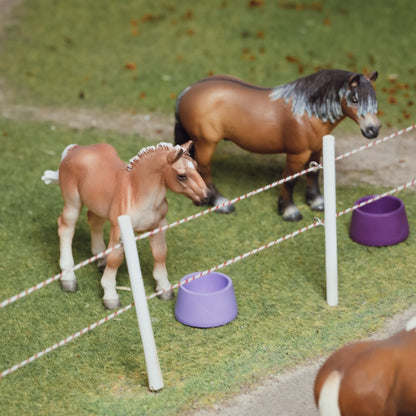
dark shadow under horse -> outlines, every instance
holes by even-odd
[[[211,173],[211,162],[217,143],[224,139],[229,140],[246,150],[258,153],[287,153],[287,158],[283,176],[287,177],[304,169],[312,162],[319,162],[322,155],[322,137],[330,133],[346,116],[359,124],[363,136],[370,139],[377,137],[381,124],[377,117],[377,104],[376,95],[372,84],[377,78],[377,72],[365,75],[339,70],[322,70],[313,74],[274,88],[264,88],[253,85],[231,76],[223,75],[213,76],[199,81],[180,92],[176,105],[175,144],[182,144],[192,139],[194,143],[194,156],[198,164],[198,169],[211,191],[211,205],[217,205],[228,201],[218,190],[214,184]],[[303,218],[293,200],[294,180],[281,186],[278,202],[278,210],[286,221],[297,221]],[[318,182],[318,172],[312,172],[307,175],[306,184],[306,201],[312,210],[322,211],[324,206]],[[235,210],[231,204],[219,210],[227,213]]]

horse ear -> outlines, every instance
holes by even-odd
[[[349,88],[353,88],[358,86],[359,84],[360,74],[355,74],[351,76],[349,80]]]
[[[374,82],[375,82],[378,76],[378,72],[376,71],[371,72],[370,74],[366,75],[366,77],[369,81],[373,83]]]
[[[180,146],[186,151],[184,152],[190,153],[191,149],[192,151],[193,146],[193,142],[194,141],[190,140],[189,141],[182,145]]]
[[[172,152],[170,152],[167,158],[168,163],[171,164],[175,163],[183,154],[185,150],[181,147],[180,146],[176,146]]]

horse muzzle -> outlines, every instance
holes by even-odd
[[[371,139],[375,138],[378,136],[381,125],[369,125],[371,126],[367,126],[365,129],[361,129],[361,131],[364,137]]]

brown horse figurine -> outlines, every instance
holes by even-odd
[[[58,171],[46,171],[42,178],[45,183],[59,183],[64,201],[63,213],[58,220],[58,232],[60,240],[60,266],[62,270],[61,285],[65,291],[75,291],[77,287],[76,276],[72,270],[74,263],[71,247],[76,223],[83,205],[88,207],[88,221],[91,233],[91,248],[94,255],[104,251],[103,227],[107,219],[111,224],[109,248],[119,243],[120,232],[117,218],[121,215],[130,215],[135,232],[147,231],[167,225],[166,217],[168,205],[165,195],[168,189],[186,196],[197,205],[204,205],[209,198],[209,190],[197,171],[195,162],[188,154],[193,142],[189,142],[182,146],[173,146],[167,143],[162,143],[142,149],[127,165],[119,158],[115,149],[110,144],[97,144],[86,146],[70,145],[64,150]],[[123,250],[120,248],[109,253],[106,258],[99,261],[98,268],[104,268],[101,284],[104,290],[103,303],[109,309],[119,308],[120,303],[116,288],[116,273],[123,260]],[[170,288],[165,262],[167,251],[164,232],[159,232],[149,238],[154,260],[153,276],[157,283],[157,290]],[[159,297],[163,299],[172,299],[173,291],[167,291]]]
[[[330,356],[318,372],[314,386],[314,397],[321,416],[416,416],[416,316],[407,323],[406,328],[387,339],[354,343],[343,347]]]
[[[213,76],[202,80],[183,90],[177,99],[176,108],[175,143],[180,145],[190,139],[194,140],[194,156],[198,164],[198,169],[211,191],[211,204],[216,205],[229,201],[220,194],[213,182],[210,165],[217,143],[223,139],[231,140],[245,150],[260,153],[287,153],[286,165],[283,174],[286,177],[302,170],[312,161],[319,162],[322,152],[322,137],[332,131],[345,117],[349,117],[359,124],[362,134],[368,138],[376,138],[381,125],[376,115],[377,111],[376,96],[372,84],[377,79],[377,71],[366,76],[341,70],[323,70],[290,83],[273,88],[263,88],[249,84],[237,78],[224,75]],[[293,221],[301,220],[302,216],[292,198],[294,182],[287,182],[281,187],[278,203],[278,209],[284,220]],[[306,201],[313,210],[323,210],[323,200],[318,183],[318,172],[307,174]],[[230,205],[222,208],[222,212],[232,212],[234,207]]]

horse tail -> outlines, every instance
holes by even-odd
[[[186,143],[186,142],[190,140],[190,137],[188,133],[182,124],[180,120],[180,116],[179,111],[180,102],[185,93],[192,87],[189,86],[183,90],[179,95],[176,102],[175,113],[175,121],[176,119],[174,133],[175,145],[182,145]]]
[[[55,185],[59,185],[59,169],[55,171],[50,170],[46,170],[41,178],[42,181],[47,185],[51,184]],[[61,161],[65,158],[70,150],[76,146],[78,145],[74,144],[71,144],[66,147],[62,153],[61,157]]]
[[[342,377],[339,371],[334,370],[329,374],[322,387],[319,396],[318,406],[319,410],[320,416],[341,416],[341,412],[339,406],[339,395],[341,379]]]

